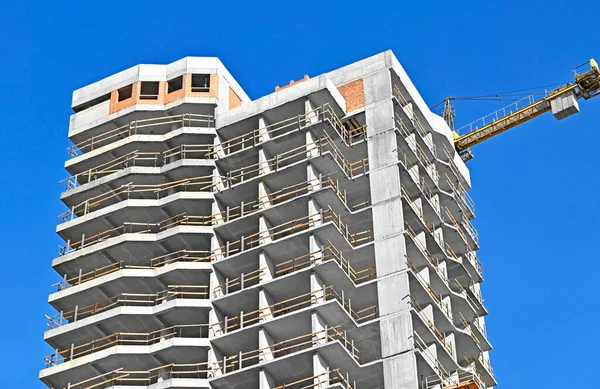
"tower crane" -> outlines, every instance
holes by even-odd
[[[535,94],[518,101],[510,106],[495,112],[458,130],[454,131],[454,109],[450,102],[459,98],[449,97],[444,100],[444,107],[443,116],[453,132],[454,138],[454,146],[464,162],[473,157],[469,148],[551,110],[558,121],[579,111],[578,100],[582,98],[586,100],[600,95],[600,70],[596,61],[592,59],[574,69],[574,81],[566,83],[546,93],[544,98],[535,99]],[[468,131],[460,136],[461,130]]]

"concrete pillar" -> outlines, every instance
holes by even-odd
[[[456,352],[456,345],[455,334],[453,333],[448,333],[446,334],[445,335],[445,344],[450,347],[449,353],[455,358],[457,357]]]
[[[275,387],[276,387],[274,379],[271,376],[266,370],[261,368],[259,372],[259,389],[271,389]]]
[[[327,388],[328,386],[330,375],[330,371],[329,367],[326,362],[323,358],[319,356],[318,352],[313,353],[313,366],[314,386],[316,388]]]
[[[209,311],[209,337],[216,337],[221,336],[224,332],[224,326],[222,322],[220,321],[218,316],[214,307]]]
[[[326,291],[324,283],[320,277],[313,271],[311,271],[310,276],[310,288],[312,295],[312,305],[315,305],[324,303],[326,299],[326,295],[327,291]]]
[[[313,264],[317,265],[323,261],[323,248],[324,248],[320,241],[314,234],[310,234],[309,237],[309,252],[311,255],[311,259],[315,259],[314,260]]]
[[[312,197],[308,199],[308,218],[310,223],[310,227],[315,227],[321,225],[323,221],[322,220],[321,218],[322,214],[320,206],[316,203]]]
[[[219,225],[224,223],[225,221],[224,217],[224,213],[222,213],[218,203],[218,201],[215,197],[215,199],[212,203],[212,224],[215,225]]]
[[[433,206],[437,213],[441,215],[441,207],[439,198],[439,194],[434,194],[429,200],[432,205]]]
[[[273,315],[273,310],[272,306],[274,303],[274,301],[270,295],[262,288],[259,288],[259,318],[260,316],[259,322],[263,322],[265,321],[272,320],[274,316]]]
[[[422,231],[416,234],[416,244],[419,248],[424,250],[427,248],[425,231]],[[428,260],[429,262],[429,258],[425,258]]]
[[[271,280],[275,277],[275,269],[272,261],[262,249],[259,253],[259,267],[262,271],[262,276],[260,282],[263,283],[269,282]]]
[[[307,125],[311,125],[317,122],[318,122],[319,118],[318,112],[314,110],[316,109],[315,108],[308,97],[305,100],[305,107],[306,119]]]
[[[447,265],[446,261],[439,261],[437,264],[437,265],[438,272],[447,283],[448,280],[448,274]]]
[[[318,157],[320,152],[319,147],[318,139],[316,139],[313,135],[309,129],[305,133],[305,141],[307,153],[306,156],[308,158],[313,158]]]
[[[228,183],[224,180],[222,178],[217,168],[216,167],[213,171],[212,180],[213,188],[218,191],[221,191],[225,189],[229,183]]]
[[[427,267],[425,267],[418,271],[417,272],[417,276],[421,279],[419,280],[427,285],[430,285],[431,281],[430,280],[429,268]]]
[[[212,298],[218,298],[223,296],[224,294],[222,289],[220,286],[224,281],[218,272],[216,268],[213,268],[213,270],[210,274],[209,281],[209,289],[212,295]]]
[[[268,162],[268,158],[262,147],[259,147],[258,149],[259,163],[259,167],[258,165],[259,171],[258,175],[263,175],[271,173],[272,170],[277,168],[274,166],[272,166],[274,162]]]
[[[259,218],[259,236],[260,240],[259,244],[266,244],[270,243],[274,240],[273,239],[270,234],[269,230],[273,227],[271,225],[265,217],[261,215]]]
[[[417,152],[417,146],[416,135],[413,133],[411,133],[406,139],[406,141],[409,147],[412,151],[412,153],[416,154]]]
[[[211,157],[215,159],[219,159],[225,156],[226,152],[224,151],[218,136],[215,136],[215,137],[213,141],[213,154]]]
[[[268,134],[267,124],[263,116],[259,116],[258,121],[259,124],[258,129],[258,134],[259,140],[260,142],[264,142],[270,139],[271,138],[269,132]]]
[[[433,306],[431,304],[427,304],[425,305],[421,305],[420,310],[419,307],[415,307],[416,310],[421,313],[421,315],[427,318],[431,324],[435,325],[434,318],[433,310]],[[430,324],[426,322],[426,326]]]
[[[213,260],[216,261],[223,259],[226,253],[224,248],[220,245],[219,239],[214,235],[211,238],[211,251],[213,256]]]
[[[318,345],[327,343],[327,337],[328,327],[326,322],[316,312],[312,312],[311,317],[311,326],[312,330],[311,331],[313,334],[313,338],[317,339],[314,345]]]
[[[259,330],[259,338],[258,340],[260,352],[259,358],[259,362],[267,362],[273,360],[275,357],[275,351],[272,347],[275,343],[275,342],[269,333],[262,327]]]
[[[422,185],[421,184],[421,182],[419,172],[419,166],[417,165],[411,166],[408,170],[409,175],[418,186]]]
[[[208,351],[208,356],[207,361],[211,362],[211,365],[209,367],[212,371],[213,372],[209,375],[213,377],[217,377],[222,376],[223,372],[222,365],[223,367],[222,357],[216,353],[214,347],[210,347]],[[219,364],[219,360],[221,361]]]
[[[441,226],[440,226],[436,228],[435,227],[433,235],[435,239],[443,250],[445,250],[444,239],[443,234],[443,230]]]
[[[307,181],[309,185],[309,187],[311,191],[315,191],[321,189],[322,185],[321,179],[322,180],[321,176],[316,170],[313,165],[309,163],[307,166]]]
[[[270,190],[264,181],[260,180],[258,183],[258,191],[259,203],[258,205],[259,209],[263,209],[267,208],[271,206],[271,202],[270,195],[271,191]]]

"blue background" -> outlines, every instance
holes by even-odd
[[[306,73],[313,76],[392,48],[428,104],[433,105],[448,95],[477,95],[515,90],[572,80],[571,68],[600,53],[600,37],[597,26],[600,15],[600,1],[393,1],[378,5],[374,2],[245,2],[153,1],[22,1],[0,1],[0,126],[1,136],[0,244],[3,266],[0,277],[3,293],[0,345],[4,368],[1,387],[44,388],[37,378],[44,356],[52,351],[42,341],[46,327],[44,315],[53,311],[46,301],[52,284],[60,279],[49,266],[58,253],[57,215],[65,210],[58,198],[62,188],[57,182],[64,178],[71,91],[139,63],[168,63],[189,55],[219,57],[253,100]],[[598,126],[600,99],[581,102],[581,113],[558,123],[549,113],[474,148],[475,159],[470,161],[477,218],[474,223],[480,232],[485,278],[483,293],[490,314],[487,321],[489,337],[495,348],[490,357],[501,388],[550,388],[574,385],[579,378],[593,387],[598,366],[598,245]],[[457,124],[466,123],[509,103],[458,101]]]

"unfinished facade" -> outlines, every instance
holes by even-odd
[[[167,65],[140,65],[75,91],[69,137],[73,144],[65,166],[70,175],[61,198],[67,207],[56,230],[66,243],[52,265],[62,278],[48,300],[57,312],[49,317],[45,340],[54,350],[39,377],[50,388],[191,388],[244,389],[347,388],[484,388],[496,385],[489,359],[480,284],[483,275],[475,253],[479,241],[470,221],[474,216],[474,205],[465,190],[470,188],[469,172],[454,150],[451,131],[442,118],[431,112],[390,50],[326,74],[294,82],[252,102],[217,58],[189,58]]]

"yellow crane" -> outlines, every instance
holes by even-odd
[[[449,101],[457,99],[450,96],[444,100],[444,107],[443,116],[454,133],[454,146],[464,161],[471,159],[470,147],[482,142],[507,130],[549,111],[559,120],[578,112],[578,100],[582,98],[587,100],[600,94],[600,70],[596,61],[592,59],[574,69],[574,80],[547,92],[543,98],[536,99],[535,95],[531,95],[509,106],[468,125],[463,127],[456,132],[454,128],[454,109]],[[461,130],[466,130],[464,134],[460,135]]]

